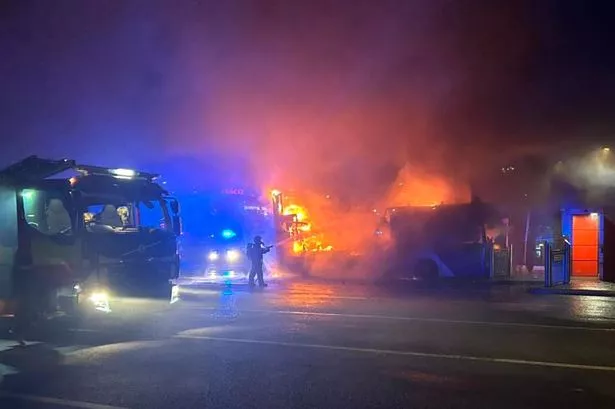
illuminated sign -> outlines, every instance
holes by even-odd
[[[221,192],[224,194],[233,195],[243,195],[245,194],[244,189],[234,188],[230,188],[229,189],[225,189]]]

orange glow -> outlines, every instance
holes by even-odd
[[[341,200],[334,192],[325,192],[307,188],[301,191],[281,191],[286,202],[281,213],[286,216],[294,215],[294,221],[289,221],[285,227],[289,240],[287,251],[291,254],[295,255],[331,252],[350,254],[372,254],[376,232],[382,216],[378,209],[387,209],[394,206],[421,206],[438,207],[442,202],[450,203],[470,198],[469,189],[456,189],[453,183],[442,177],[414,172],[407,167],[402,169],[388,191],[372,202],[356,203],[349,205]],[[388,245],[388,237],[377,236],[379,247]]]
[[[284,207],[282,214],[286,216],[294,216],[294,222],[288,224],[285,228],[292,240],[292,247],[290,250],[295,254],[301,254],[307,252],[312,252],[331,251],[334,247],[328,243],[324,244],[322,228],[322,221],[315,225],[311,218],[311,214],[304,205],[300,205],[295,202]],[[318,234],[313,232],[313,225],[320,229]]]
[[[302,253],[303,251],[303,243],[300,241],[299,240],[295,240],[293,243],[293,252],[296,253]]]
[[[307,220],[307,213],[305,209],[298,205],[292,204],[285,207],[283,213],[285,215],[296,215],[297,221],[299,222],[303,222]]]
[[[308,284],[300,283],[292,283],[284,293],[282,297],[278,298],[272,302],[282,304],[286,307],[293,307],[298,308],[315,306],[330,305],[339,303],[339,299],[335,297],[336,292],[335,287],[325,284],[318,284],[312,283]]]
[[[443,203],[460,203],[469,202],[471,195],[468,186],[458,186],[452,181],[438,175],[424,173],[412,168],[411,166],[407,165],[399,171],[396,181],[389,190],[386,200],[386,207],[421,206],[436,206]]]

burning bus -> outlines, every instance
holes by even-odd
[[[441,277],[472,278],[487,278],[510,273],[510,251],[506,243],[494,243],[494,233],[507,231],[499,213],[494,207],[482,202],[477,198],[451,204],[427,205],[410,205],[389,207],[383,212],[371,208],[367,209],[342,203],[335,203],[329,196],[323,195],[304,196],[272,191],[272,203],[277,235],[278,257],[281,263],[289,269],[305,273],[326,272],[327,276],[334,276],[338,278],[379,279],[384,274],[386,279],[420,278],[428,280]],[[405,188],[408,183],[396,183],[392,193]],[[409,192],[401,192],[403,197],[418,200]]]
[[[378,237],[385,241],[386,245],[382,247],[382,251],[387,253],[385,269],[386,279],[414,279],[431,280],[439,278],[490,278],[501,270],[510,271],[510,257],[507,249],[494,246],[494,239],[487,234],[488,227],[502,222],[495,208],[474,199],[471,203],[442,205],[397,207],[387,209],[376,232]]]
[[[41,310],[75,312],[76,306],[89,305],[107,312],[111,296],[120,296],[177,299],[176,279],[179,274],[179,260],[177,240],[181,232],[181,225],[178,202],[155,182],[157,175],[133,170],[81,165],[72,160],[49,160],[31,156],[1,171],[0,176],[1,235],[0,306],[9,314],[18,282],[30,285],[36,282]],[[75,176],[65,178],[67,171]]]

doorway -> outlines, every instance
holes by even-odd
[[[599,273],[599,241],[600,219],[599,214],[595,213],[590,214],[572,215],[572,270],[571,272],[573,277],[598,277]]]

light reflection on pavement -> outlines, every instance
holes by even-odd
[[[462,405],[474,408],[550,407],[556,402],[572,407],[605,407],[603,403],[615,398],[609,376],[600,373],[615,370],[615,352],[612,341],[615,315],[615,300],[589,297],[536,296],[509,289],[458,290],[402,289],[286,278],[265,289],[250,289],[244,284],[183,281],[180,291],[181,302],[170,306],[150,300],[123,300],[122,316],[108,315],[105,320],[85,322],[65,335],[40,339],[41,343],[19,350],[11,349],[0,352],[0,364],[17,371],[5,377],[2,388],[13,393],[126,408],[259,407],[279,408],[328,407],[363,407],[361,402],[377,402],[379,407],[452,407]]]

